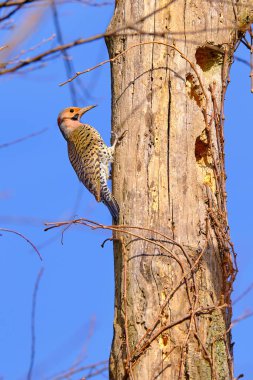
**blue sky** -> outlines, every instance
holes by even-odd
[[[69,86],[59,87],[59,83],[67,78],[62,60],[49,60],[45,68],[22,75],[10,75],[1,78],[0,144],[46,128],[46,132],[29,140],[0,150],[1,181],[0,186],[0,226],[17,230],[29,237],[41,250],[45,270],[41,280],[37,305],[36,332],[36,351],[34,379],[42,379],[72,365],[87,339],[85,363],[91,363],[108,358],[112,336],[114,284],[112,247],[109,242],[103,250],[100,245],[110,234],[100,231],[95,232],[79,227],[71,228],[65,233],[63,246],[59,230],[43,232],[43,222],[68,219],[73,215],[89,217],[107,224],[111,223],[110,215],[102,204],[97,204],[93,197],[80,185],[68,161],[65,142],[58,130],[56,119],[60,110],[71,104]],[[238,256],[239,272],[234,288],[234,297],[242,292],[253,280],[253,260],[251,244],[252,214],[252,149],[253,131],[251,125],[252,95],[250,91],[249,68],[241,63],[235,62],[231,74],[231,80],[226,99],[226,122],[225,126],[227,182],[229,217],[232,237]],[[0,238],[0,375],[6,380],[20,380],[25,378],[30,361],[31,329],[31,306],[33,289],[41,264],[36,255],[23,240],[13,235],[3,234]],[[104,31],[113,13],[113,6],[91,7],[74,3],[70,5],[62,5],[59,10],[64,40],[68,42],[76,38],[89,36]],[[98,129],[108,144],[110,140],[110,78],[109,65],[103,67],[82,77],[83,86],[88,90],[90,97],[80,94],[80,105],[100,104],[86,115],[86,121]],[[236,325],[233,331],[233,339],[235,343],[235,363],[236,375],[244,372],[246,380],[253,378],[252,361],[253,319],[249,318]],[[107,51],[103,40],[75,48],[71,52],[76,70],[83,70],[107,58]],[[23,43],[26,48],[55,33],[51,14],[48,10],[36,32]],[[234,318],[252,308],[253,291],[234,307]],[[242,45],[236,55],[249,60],[249,53]],[[91,321],[95,321],[94,333],[89,340],[87,336]],[[2,32],[2,41],[8,40],[10,33]],[[55,42],[49,42],[48,46],[54,46]],[[22,17],[29,15],[25,12]]]

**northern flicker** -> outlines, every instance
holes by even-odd
[[[118,224],[119,216],[119,207],[116,200],[111,193],[107,185],[107,181],[109,177],[109,165],[113,160],[113,154],[118,140],[117,136],[111,147],[107,147],[99,133],[90,125],[81,123],[80,119],[86,112],[95,107],[94,105],[85,108],[71,107],[64,109],[59,115],[57,121],[60,129],[67,142],[69,159],[79,179],[85,186],[95,197],[98,202],[102,201],[108,208],[112,216],[114,223]]]

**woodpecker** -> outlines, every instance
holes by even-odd
[[[67,142],[68,152],[69,159],[79,179],[85,186],[95,197],[98,202],[102,201],[108,208],[112,216],[114,223],[117,224],[119,219],[119,207],[117,202],[111,193],[107,185],[107,181],[109,177],[109,164],[113,162],[113,158],[115,147],[118,141],[117,135],[113,144],[110,148],[105,144],[102,138],[95,128],[87,124],[83,124],[80,120],[85,113],[97,106],[93,105],[84,108],[72,107],[67,108],[60,112],[57,120],[59,128]]]

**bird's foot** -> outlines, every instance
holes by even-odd
[[[119,136],[118,141],[119,143],[123,140],[125,136],[128,132],[128,130],[126,130]]]
[[[112,131],[111,130],[111,135],[114,136],[114,142],[112,146],[115,147],[118,143],[119,145],[127,133],[129,131],[127,130],[126,130],[119,136],[116,132]]]

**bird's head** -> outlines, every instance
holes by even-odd
[[[67,138],[70,133],[76,128],[80,126],[80,120],[83,115],[88,111],[93,108],[97,106],[95,105],[94,105],[82,108],[76,107],[69,107],[60,112],[57,119],[58,125],[65,138]]]

